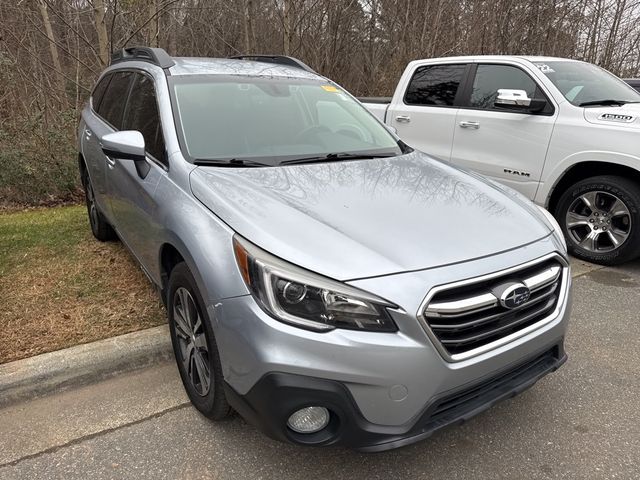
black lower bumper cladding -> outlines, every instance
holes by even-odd
[[[269,436],[278,440],[306,445],[339,445],[367,452],[377,452],[399,447],[424,439],[443,427],[462,423],[502,400],[516,395],[530,387],[545,375],[558,369],[567,359],[562,342],[517,365],[472,384],[435,398],[417,419],[400,426],[385,426],[368,422],[362,415],[348,389],[341,382],[284,373],[268,373],[245,395],[240,395],[225,383],[225,389],[229,404],[249,422]],[[331,412],[331,419],[328,426],[320,432],[311,434],[298,434],[286,427],[287,418],[295,411],[308,406],[323,406]]]

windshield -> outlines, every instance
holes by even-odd
[[[389,156],[401,154],[400,147],[392,135],[354,99],[336,86],[322,82],[289,78],[283,79],[229,76],[201,76],[171,77],[173,99],[184,150],[192,160],[226,160],[228,164],[240,165],[259,162],[270,165],[307,157],[323,157],[329,155],[333,161],[338,153],[343,158],[358,156]]]
[[[640,101],[640,95],[624,82],[604,69],[589,63],[562,61],[551,61],[547,62],[533,62],[542,71],[561,92],[568,101],[577,106],[587,103],[595,105],[599,102],[614,101],[619,104]]]

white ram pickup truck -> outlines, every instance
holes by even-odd
[[[617,77],[592,64],[560,58],[508,56],[467,56],[412,61],[408,64],[392,98],[360,98],[370,111],[394,130],[403,141],[413,147],[462,167],[476,171],[514,189],[552,212],[562,227],[570,250],[577,257],[600,264],[618,264],[640,257],[640,94]]]

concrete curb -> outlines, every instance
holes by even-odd
[[[22,400],[29,399],[49,393],[98,381],[115,375],[172,359],[173,353],[167,324],[148,329],[40,355],[0,365],[0,408]]]

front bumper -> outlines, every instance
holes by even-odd
[[[246,395],[240,395],[230,385],[225,384],[226,396],[231,405],[249,422],[274,439],[306,445],[339,445],[369,452],[377,452],[399,447],[422,440],[443,427],[462,423],[500,401],[514,396],[530,387],[545,375],[558,369],[567,359],[561,342],[525,360],[515,367],[508,368],[450,392],[446,392],[432,399],[416,419],[400,426],[385,426],[372,423],[363,416],[348,388],[342,382],[284,373],[270,373],[261,378]],[[312,434],[298,434],[286,427],[287,418],[297,410],[309,406],[323,406],[331,412],[331,419],[328,426],[320,432]]]
[[[503,398],[516,394],[534,383],[538,378],[560,366],[565,360],[563,345],[571,309],[570,275],[567,270],[567,284],[556,315],[538,328],[505,344],[467,359],[451,362],[443,356],[417,317],[424,295],[434,286],[505,269],[546,255],[555,248],[550,238],[521,249],[472,262],[428,270],[349,282],[353,285],[392,301],[401,307],[390,312],[399,329],[397,333],[377,333],[337,329],[326,333],[311,332],[275,320],[264,312],[250,295],[223,299],[209,307],[219,349],[229,399],[243,416],[273,437],[299,443],[324,444],[335,443],[371,450],[391,448],[423,438],[443,426],[462,421]],[[540,371],[511,380],[452,414],[434,419],[432,409],[436,403],[518,367],[552,349],[556,351],[554,358]],[[292,409],[315,405],[314,399],[331,402],[337,420],[328,428],[341,428],[326,438],[293,435],[284,427]]]

